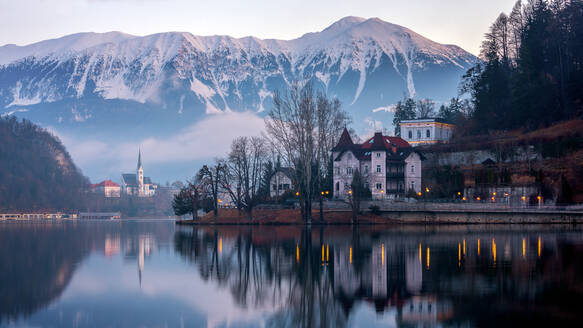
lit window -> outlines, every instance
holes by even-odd
[[[382,173],[381,166],[382,165],[377,165],[376,168],[376,172],[378,173]]]

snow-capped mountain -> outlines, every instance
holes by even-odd
[[[0,113],[21,112],[47,123],[76,124],[125,120],[124,116],[135,118],[131,113],[141,109],[150,114],[142,117],[199,117],[205,113],[248,110],[260,112],[270,108],[273,91],[284,88],[294,81],[310,82],[331,96],[336,96],[357,119],[371,114],[373,110],[391,105],[406,94],[440,101],[455,96],[460,77],[476,60],[475,56],[454,45],[444,45],[429,40],[406,28],[374,18],[345,17],[320,32],[306,34],[294,40],[263,40],[252,37],[236,38],[225,36],[199,36],[182,32],[171,32],[139,37],[116,32],[104,33],[81,33],[24,46],[7,45],[0,47]]]

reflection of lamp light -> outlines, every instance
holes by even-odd
[[[493,192],[493,196],[496,196],[496,192]]]
[[[466,201],[466,197],[463,197],[462,200],[465,201]]]
[[[347,193],[352,194],[352,190],[348,190],[350,191]]]
[[[327,196],[329,193],[329,191],[324,192],[326,193]]]

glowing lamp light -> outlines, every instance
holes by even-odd
[[[329,191],[324,192],[326,193],[327,196],[329,193]]]
[[[352,194],[352,190],[349,190],[348,193],[351,194]]]
[[[524,196],[522,196],[522,200],[525,201],[526,199],[526,197]]]
[[[479,201],[482,199],[479,197],[476,198],[478,202]]]
[[[425,190],[427,194],[429,192],[429,188],[426,187]]]
[[[421,196],[423,194],[420,192],[418,192],[418,196]]]
[[[496,196],[496,192],[493,192],[493,196]]]
[[[462,200],[465,201],[466,201],[466,197],[463,197]]]
[[[384,193],[384,190],[381,190],[381,193]]]
[[[322,190],[321,195],[324,195],[324,192]]]
[[[299,196],[299,192],[296,192],[296,196]]]
[[[461,194],[461,192],[458,191],[457,194],[459,197]]]
[[[543,198],[541,196],[537,196],[537,200],[541,201],[540,200]]]
[[[222,203],[222,200],[220,199],[218,199],[218,203]]]

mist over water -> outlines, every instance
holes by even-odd
[[[116,327],[233,326],[255,327],[332,326],[364,327],[385,326],[447,326],[580,325],[583,321],[578,305],[583,293],[583,235],[580,227],[555,225],[427,226],[338,226],[305,228],[294,226],[270,227],[175,227],[173,221],[126,221],[1,222],[0,231],[0,326]]]

